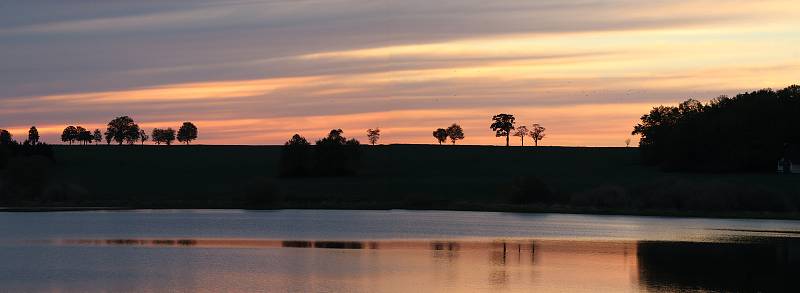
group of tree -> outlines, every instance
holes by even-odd
[[[171,145],[176,139],[180,142],[187,144],[194,140],[198,137],[198,131],[196,126],[190,122],[184,122],[177,132],[171,128],[162,129],[158,128],[153,129],[150,135],[136,124],[133,119],[127,116],[122,116],[114,119],[109,122],[104,133],[97,129],[92,132],[80,126],[68,126],[63,130],[60,141],[71,144],[76,141],[84,145],[92,143],[99,143],[105,138],[107,144],[115,142],[121,146],[123,143],[131,145],[140,142],[143,144],[150,139],[157,144],[162,144]],[[38,141],[38,132],[33,126],[28,134],[35,133],[36,141]]]
[[[71,145],[72,143],[76,141],[84,145],[93,143],[99,143],[102,139],[102,137],[99,128],[92,132],[80,126],[68,126],[62,131],[61,138],[61,142],[67,142]],[[36,129],[32,127],[30,132]]]
[[[537,123],[532,124],[530,129],[526,126],[515,127],[515,115],[502,113],[492,116],[492,123],[489,128],[496,132],[495,133],[496,137],[505,137],[507,147],[510,143],[509,141],[511,135],[520,137],[522,146],[524,146],[524,138],[529,135],[533,140],[536,146],[538,146],[538,142],[545,138],[545,131],[546,129]],[[517,130],[516,131],[512,133],[513,130]]]
[[[782,156],[786,145],[800,144],[800,86],[793,85],[777,91],[766,89],[739,94],[732,98],[725,96],[718,97],[705,104],[696,100],[690,99],[675,106],[660,106],[653,108],[648,114],[641,116],[641,122],[634,127],[632,134],[641,136],[639,144],[644,164],[659,165],[668,170],[697,171],[774,171],[776,160]]]
[[[463,128],[459,125],[454,123],[447,128],[439,128],[433,131],[433,135],[437,140],[440,145],[445,142],[449,139],[452,144],[456,144],[457,141],[465,138]]]
[[[356,173],[360,162],[360,142],[355,139],[348,139],[344,137],[342,129],[332,129],[327,136],[316,141],[314,146],[312,147],[308,140],[297,133],[288,141],[283,145],[280,161],[280,175],[287,177],[318,176],[337,176],[352,175]]]

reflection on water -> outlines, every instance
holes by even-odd
[[[325,241],[240,239],[155,239],[59,240],[39,243],[46,247],[89,247],[93,246],[171,248],[187,248],[160,252],[169,255],[182,255],[182,251],[204,249],[204,253],[215,254],[232,249],[245,249],[247,253],[222,260],[230,262],[228,267],[210,271],[201,261],[179,269],[189,275],[190,283],[182,284],[180,273],[176,285],[190,287],[208,283],[221,277],[239,280],[235,287],[194,287],[194,289],[244,290],[250,286],[283,291],[332,288],[336,291],[405,291],[407,284],[416,284],[421,290],[434,292],[442,290],[470,292],[483,290],[526,291],[533,289],[544,291],[706,291],[792,291],[797,290],[795,277],[800,275],[800,241],[796,238],[750,238],[726,243],[643,241],[510,240],[506,241]],[[135,279],[159,291],[172,289],[158,284],[159,279]],[[121,262],[136,262],[131,257]]]
[[[705,219],[576,215],[414,211],[286,211],[261,212],[184,210],[176,211],[92,212],[27,214],[0,213],[0,292],[329,292],[518,292],[759,291],[800,292],[793,281],[800,275],[800,221]]]
[[[639,275],[643,285],[650,289],[659,288],[701,288],[707,290],[731,292],[729,291],[795,292],[800,289],[797,278],[800,274],[800,241],[793,238],[783,239],[763,239],[754,243],[702,243],[680,242],[676,243],[642,242],[637,243],[637,250]]]

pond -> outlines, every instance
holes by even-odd
[[[6,292],[67,292],[108,291],[118,292],[165,291],[211,292],[502,292],[759,291],[797,291],[795,279],[800,273],[800,221],[652,217],[397,210],[381,211],[308,210],[251,211],[229,210],[142,210],[32,213],[0,213],[0,283]]]

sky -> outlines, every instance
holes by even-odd
[[[740,0],[620,0],[460,1],[258,0],[215,1],[193,0],[90,1],[84,0],[4,0],[0,2],[0,128],[10,130],[16,139],[24,140],[30,125],[36,125],[46,142],[57,143],[60,132],[67,124],[99,129],[116,116],[129,115],[144,129],[180,126],[183,121],[193,121],[199,129],[199,144],[280,144],[296,132],[313,140],[322,137],[332,128],[343,128],[345,136],[366,141],[366,128],[381,128],[381,143],[436,143],[431,131],[457,122],[465,128],[464,144],[504,144],[489,128],[493,114],[514,113],[518,126],[538,123],[547,128],[543,145],[596,146],[622,146],[641,115],[654,106],[674,104],[689,98],[701,100],[764,88],[780,88],[800,82],[800,2],[793,0],[744,1]]]

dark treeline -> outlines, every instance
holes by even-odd
[[[116,143],[119,145],[125,144],[132,145],[138,142],[142,144],[151,139],[155,144],[162,144],[170,145],[176,140],[187,145],[198,137],[198,128],[191,122],[184,122],[177,132],[172,127],[164,128],[154,128],[149,136],[133,119],[128,116],[121,116],[110,121],[107,125],[106,132],[101,132],[99,128],[91,131],[81,126],[67,126],[62,132],[60,137],[61,141],[70,145],[76,142],[85,145],[94,143],[98,144],[104,140],[107,144]],[[32,127],[29,133],[29,141],[34,141],[38,141],[39,137],[38,132],[35,127]],[[35,140],[33,138],[35,134]]]
[[[748,171],[763,172],[775,170],[776,161],[782,157],[787,146],[796,145],[800,142],[800,86],[794,85],[777,91],[766,89],[740,94],[734,97],[721,96],[705,104],[691,99],[676,106],[661,106],[653,108],[650,113],[641,117],[641,123],[634,127],[633,134],[641,135],[640,145],[643,162],[649,165],[657,165],[666,170],[679,171],[736,172]]]
[[[6,202],[18,200],[27,200],[31,199],[40,200],[43,193],[46,177],[51,165],[55,163],[52,146],[38,141],[38,131],[33,127],[29,133],[29,139],[21,143],[14,141],[9,133],[4,130],[0,130],[4,134],[5,138],[0,141],[0,202]]]
[[[288,141],[284,145],[281,153],[279,174],[284,177],[323,176],[340,176],[355,175],[359,166],[360,157],[361,153],[360,148],[360,142],[355,139],[348,139],[342,135],[343,131],[340,129],[334,129],[325,137],[316,141],[313,147],[306,139],[298,134],[296,134]]]

